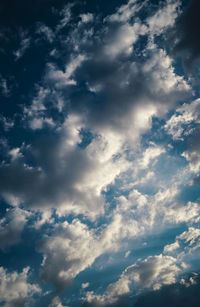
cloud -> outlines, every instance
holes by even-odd
[[[7,211],[6,215],[0,221],[0,248],[4,251],[6,251],[8,247],[9,247],[18,243],[19,243],[21,236],[21,234],[27,221],[28,216],[29,217],[30,213],[27,212],[18,208],[14,208],[16,209],[11,209]]]
[[[128,21],[142,9],[147,3],[147,1],[143,1],[142,5],[139,1],[137,1],[131,0],[127,2],[127,4],[122,5],[117,9],[115,13],[105,18],[111,22],[126,22]]]
[[[60,55],[59,59],[48,57],[44,74],[34,87],[34,92],[30,104],[24,106],[21,121],[25,134],[26,143],[6,147],[5,159],[0,166],[0,194],[6,202],[13,206],[2,221],[0,236],[5,247],[18,243],[28,216],[24,212],[29,209],[35,217],[33,224],[35,230],[45,231],[37,249],[43,256],[40,274],[42,280],[55,286],[55,296],[50,306],[63,306],[58,296],[80,273],[92,266],[99,257],[108,253],[122,252],[128,263],[133,253],[129,243],[159,232],[175,224],[186,223],[191,224],[199,221],[199,203],[190,201],[185,204],[178,204],[176,198],[181,189],[180,185],[186,178],[178,178],[189,171],[185,169],[172,174],[165,164],[171,163],[172,159],[167,148],[160,139],[162,133],[161,122],[176,108],[176,113],[168,120],[163,129],[175,140],[179,140],[188,134],[193,135],[187,131],[188,125],[199,124],[199,99],[179,107],[180,103],[193,94],[190,83],[178,73],[174,60],[158,41],[164,39],[166,31],[176,22],[180,1],[166,1],[149,17],[141,17],[150,2],[130,1],[100,23],[101,17],[91,13],[82,14],[78,11],[77,24],[71,10],[72,5],[67,5],[60,13],[60,20],[54,31],[44,23],[38,25],[36,34],[44,37],[51,44],[55,43],[52,55]],[[163,255],[151,256],[139,260],[127,267],[116,282],[109,285],[105,293],[87,292],[86,301],[107,304],[118,302],[119,297],[153,288],[157,290],[176,281],[176,277],[185,269],[181,262],[174,255],[182,246],[181,239],[176,238],[176,242],[165,246]],[[183,154],[192,169],[199,171],[199,146],[195,144],[184,150]],[[15,54],[17,60],[22,56],[31,43],[27,33],[22,35],[20,48]],[[179,156],[172,161],[185,160]],[[153,140],[156,134],[158,145]],[[172,171],[176,172],[177,164]],[[86,288],[87,282],[81,287]],[[157,124],[155,132],[155,119]]]
[[[178,249],[180,247],[178,242],[177,241],[173,243],[165,246],[164,249],[164,253],[170,253],[176,251],[176,249]]]
[[[10,163],[1,165],[0,172],[2,178],[4,179],[0,189],[3,197],[9,202],[12,196],[18,199],[25,208],[40,210],[50,208],[56,208],[58,215],[73,213],[76,214],[86,214],[89,218],[93,218],[98,215],[103,213],[105,201],[102,193],[110,183],[112,183],[119,174],[127,169],[130,163],[126,160],[124,155],[121,151],[121,138],[116,134],[106,131],[93,139],[91,143],[83,150],[77,145],[81,143],[81,137],[80,132],[84,125],[79,117],[71,115],[57,132],[48,137],[43,137],[36,143],[32,146],[25,147],[22,151],[25,155],[19,159],[12,159]],[[26,160],[27,154],[31,155],[35,162],[35,166],[27,165]],[[115,157],[116,153],[120,155]]]
[[[176,24],[174,37],[175,43],[174,51],[178,53],[182,53],[183,60],[186,70],[190,71],[193,66],[194,62],[199,58],[200,52],[200,44],[198,38],[200,34],[200,23],[199,19],[200,5],[198,0],[192,0],[189,4],[187,9],[183,12],[179,19],[178,19]]]
[[[197,275],[197,280],[198,280],[197,284],[194,285],[192,284],[188,287],[185,286],[185,284],[179,284],[179,283],[172,285],[162,287],[161,289],[157,291],[153,291],[149,293],[145,294],[138,298],[137,302],[133,305],[136,307],[146,307],[151,306],[158,307],[162,306],[165,307],[170,306],[175,307],[180,305],[180,303],[182,307],[187,307],[189,303],[190,306],[198,307],[200,302],[199,291],[199,279]],[[190,278],[194,277],[192,275]]]
[[[70,307],[66,305],[64,305],[62,304],[59,298],[60,297],[55,296],[57,297],[54,297],[51,303],[49,303],[51,304],[47,306],[49,307]]]
[[[56,28],[56,32],[58,32],[64,28],[70,21],[71,17],[71,8],[74,6],[72,5],[74,4],[70,3],[68,4],[61,10],[60,14],[61,18],[59,22],[59,23]]]
[[[89,13],[85,14],[80,14],[81,21],[84,23],[92,22],[94,18],[94,15],[92,13]]]
[[[68,286],[75,276],[76,276],[82,271],[93,264],[94,260],[102,253],[102,249],[95,236],[95,233],[77,219],[74,219],[71,224],[65,222],[59,225],[56,225],[56,228],[54,232],[51,236],[44,238],[40,245],[38,249],[43,255],[43,260],[41,273],[41,277],[44,281],[49,283],[53,283],[55,287],[58,292],[62,291],[67,284]],[[91,254],[91,250],[93,251]]]
[[[30,268],[28,267],[24,269],[21,273],[13,272],[8,272],[2,267],[0,267],[0,302],[5,304],[4,305],[4,306],[9,307],[19,306],[23,306],[27,303],[25,302],[31,301],[33,295],[39,293],[40,293],[40,289],[37,284],[33,284],[28,282],[28,275]]]
[[[190,170],[195,173],[198,173],[200,169],[200,159],[199,157],[200,147],[199,143],[200,133],[198,126],[197,128],[193,129],[189,141],[190,141],[189,144],[188,148],[182,153],[182,155],[189,163]]]
[[[37,26],[36,34],[37,32],[39,35],[43,35],[43,36],[49,43],[53,43],[54,39],[55,39],[55,35],[51,28],[47,26],[44,24],[39,23]]]
[[[48,78],[50,82],[54,82],[55,86],[59,88],[59,87],[63,87],[69,85],[76,85],[76,81],[72,78],[74,73],[76,70],[81,64],[85,59],[84,55],[78,55],[76,58],[72,59],[70,63],[66,65],[65,73],[60,70],[57,70],[53,65],[49,64],[47,76],[47,80]]]
[[[89,302],[96,302],[103,306],[116,302],[122,295],[126,295],[133,291],[135,296],[139,289],[152,288],[156,290],[160,289],[162,285],[169,285],[175,283],[176,277],[181,270],[181,267],[178,266],[175,258],[168,256],[159,255],[157,256],[150,256],[144,260],[138,260],[138,262],[126,268],[119,278],[117,282],[110,284],[107,288],[105,294],[101,295],[96,295],[91,291],[86,293],[86,300]]]
[[[8,85],[8,81],[0,75],[0,85],[1,91],[3,95],[3,96],[8,97],[10,96],[11,92],[11,91]]]
[[[16,61],[20,59],[25,53],[26,51],[30,46],[31,40],[26,31],[21,31],[19,35],[20,35],[20,44],[19,49],[14,52],[15,59]]]
[[[150,17],[147,18],[147,23],[149,27],[150,36],[151,35],[159,35],[163,33],[168,27],[172,27],[174,24],[178,15],[178,10],[180,6],[181,2],[180,1],[168,0],[169,1],[165,1],[163,6],[159,8],[155,14]]]
[[[168,208],[165,215],[165,220],[172,223],[176,223],[187,222],[191,221],[194,222],[198,222],[199,218],[199,214],[200,208],[198,203],[190,202],[189,201],[186,205],[177,203]]]
[[[186,136],[193,133],[194,131],[194,123],[197,124],[200,122],[200,99],[197,99],[188,104],[184,103],[183,105],[176,109],[176,113],[172,115],[172,117],[166,122],[165,127],[166,131],[171,135],[174,140],[181,140],[183,141],[185,137]]]

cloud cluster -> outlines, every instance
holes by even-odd
[[[0,267],[0,303],[3,303],[5,307],[23,306],[27,303],[28,305],[26,306],[30,306],[31,298],[34,294],[40,293],[40,289],[37,284],[33,284],[28,282],[28,275],[30,268],[25,268],[21,273],[13,272],[8,272],[2,267]]]
[[[181,271],[181,267],[176,264],[176,258],[169,256],[163,256],[162,254],[157,256],[150,256],[144,260],[138,260],[138,262],[126,268],[124,272],[121,275],[118,281],[108,286],[104,295],[96,295],[92,292],[86,292],[86,300],[89,302],[99,303],[101,305],[106,305],[116,302],[120,296],[129,294],[131,291],[135,294],[142,289],[149,288],[154,288],[154,290],[158,290],[163,285],[167,285],[175,283],[176,279],[176,275]]]
[[[18,116],[21,127],[25,133],[24,140],[19,144],[4,141],[3,160],[0,166],[0,196],[12,207],[0,221],[0,242],[2,251],[19,242],[22,232],[29,217],[33,217],[34,231],[40,231],[40,226],[45,230],[36,250],[43,256],[40,273],[41,279],[48,284],[53,284],[57,293],[49,306],[63,306],[59,295],[80,273],[92,266],[99,257],[108,253],[113,254],[122,250],[128,263],[131,253],[129,243],[137,239],[145,238],[174,225],[190,225],[189,230],[176,237],[174,242],[163,247],[163,254],[146,256],[130,265],[123,271],[117,281],[108,285],[105,293],[101,294],[86,290],[85,301],[105,305],[117,302],[120,297],[131,293],[138,294],[147,289],[159,290],[163,285],[175,284],[177,277],[186,269],[190,254],[199,249],[199,233],[197,228],[190,226],[199,222],[199,205],[198,200],[179,202],[178,197],[184,184],[192,172],[198,175],[200,168],[199,147],[199,118],[200,102],[198,98],[189,103],[184,103],[187,98],[194,94],[190,82],[179,73],[174,60],[165,47],[166,32],[170,29],[177,37],[177,32],[171,28],[183,19],[183,34],[176,46],[177,51],[189,50],[189,60],[191,64],[198,56],[198,44],[190,43],[189,34],[193,26],[188,23],[188,16],[195,15],[194,8],[198,4],[193,0],[186,14],[179,18],[181,4],[179,0],[167,0],[154,7],[149,1],[135,1],[131,0],[103,19],[93,13],[78,13],[78,18],[73,18],[73,4],[68,4],[57,14],[60,19],[54,27],[43,23],[37,23],[35,28],[36,44],[48,43],[48,54],[42,78],[34,85],[31,101],[22,107],[23,114]],[[9,273],[2,268],[1,273],[0,292],[4,306],[22,306],[27,299],[39,291],[38,286],[27,282],[29,268],[20,273]],[[29,32],[22,31],[19,49],[14,54],[16,60],[22,59],[32,40]],[[172,145],[167,146],[163,137],[165,133],[175,144],[180,141],[189,140],[180,154],[174,154]],[[2,115],[0,119],[6,131],[14,125]],[[6,79],[1,79],[1,87],[5,96],[7,87]],[[91,283],[84,282],[81,289],[87,289]],[[149,4],[151,13],[145,12]],[[181,164],[181,171],[177,170]],[[41,218],[37,220],[39,213]]]

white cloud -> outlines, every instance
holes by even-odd
[[[140,168],[144,168],[145,169],[149,166],[150,162],[159,156],[166,151],[165,150],[165,149],[161,147],[157,146],[156,147],[153,143],[154,146],[151,146],[147,148],[142,157],[142,158],[137,161],[139,165]]]
[[[108,20],[112,22],[126,22],[128,21],[147,4],[148,1],[143,1],[143,3],[140,2],[136,0],[129,0],[128,3],[121,6],[117,9],[116,13],[113,14],[107,17],[106,20]]]
[[[14,148],[9,151],[9,155],[11,156],[11,160],[13,161],[22,157],[23,157],[23,155],[20,151],[20,148]]]
[[[61,289],[73,279],[77,275],[88,267],[92,265],[94,261],[101,253],[101,247],[98,243],[92,230],[89,230],[87,226],[79,221],[78,219],[74,219],[71,224],[65,222],[57,226],[57,230],[50,236],[45,238],[39,249],[39,251],[43,253],[43,261],[41,275],[43,279],[47,282],[53,283],[57,289]]]
[[[171,135],[174,140],[181,140],[183,141],[185,136],[193,133],[194,129],[192,129],[191,124],[197,123],[196,124],[200,123],[200,99],[197,99],[188,104],[184,103],[181,107],[177,108],[176,112],[166,123],[165,128],[168,134]]]
[[[25,302],[30,299],[34,294],[39,293],[40,293],[40,289],[37,284],[32,284],[28,282],[28,275],[30,268],[25,268],[21,273],[13,272],[8,272],[2,267],[0,267],[0,302],[5,304],[4,306],[12,307],[20,305],[20,306],[24,306]]]
[[[179,0],[167,0],[166,2],[166,6],[165,6],[161,8],[152,16],[148,18],[147,19],[147,23],[149,27],[150,36],[151,35],[159,35],[163,33],[168,27],[172,27],[174,24],[178,15],[178,7],[179,9],[181,3],[180,2]]]
[[[189,246],[193,246],[196,242],[197,238],[199,242],[200,234],[200,230],[199,228],[189,227],[188,231],[184,231],[184,232],[175,238],[178,240],[182,240],[189,244]]]
[[[83,23],[88,23],[93,21],[94,17],[95,16],[91,13],[86,13],[88,14],[80,14],[81,20]]]
[[[108,37],[108,42],[106,43],[104,51],[106,55],[111,57],[114,58],[119,55],[122,54],[126,54],[128,55],[132,53],[133,49],[133,45],[137,40],[139,36],[139,35],[143,35],[146,33],[146,29],[147,30],[145,26],[140,24],[141,23],[134,23],[134,25],[132,26],[128,24],[124,24],[118,27],[117,31],[115,31],[109,36]]]
[[[47,306],[49,307],[70,307],[66,305],[64,305],[62,304],[58,296],[54,297],[51,303],[49,303],[51,304]]]
[[[58,88],[63,87],[67,85],[76,85],[76,80],[73,79],[73,75],[76,70],[81,64],[85,59],[85,56],[83,55],[78,55],[76,58],[72,59],[70,63],[68,65],[67,64],[64,72],[55,68],[54,65],[50,64],[47,66],[49,66],[48,69],[47,78],[51,81],[52,81],[56,83],[54,85]]]
[[[89,282],[85,283],[82,283],[81,288],[83,289],[88,288],[90,284],[89,283]]]
[[[89,302],[96,302],[104,305],[116,302],[122,295],[128,294],[132,292],[134,295],[138,294],[141,290],[152,288],[157,291],[162,285],[168,285],[172,284],[176,282],[176,276],[181,272],[181,266],[177,264],[177,262],[175,258],[168,256],[163,256],[162,254],[157,256],[150,256],[143,260],[139,260],[134,264],[126,268],[117,281],[117,282],[111,284],[107,287],[106,292],[102,295],[97,295],[92,292],[87,292],[85,299]]]
[[[180,246],[178,242],[177,241],[173,243],[165,246],[163,252],[166,253],[170,253],[176,251]]]
[[[167,211],[166,209],[165,217],[164,219],[170,223],[175,223],[188,222],[192,221],[193,222],[198,222],[199,220],[199,215],[200,211],[199,204],[192,202],[188,202],[186,205],[177,203],[169,207]]]
[[[195,173],[198,173],[200,170],[200,160],[198,147],[197,150],[192,150],[192,148],[190,148],[190,149],[182,153],[182,155],[188,162],[189,160],[189,166],[191,171]]]

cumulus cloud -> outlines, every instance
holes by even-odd
[[[0,267],[0,302],[5,304],[3,305],[9,307],[19,306],[23,306],[27,303],[25,302],[30,302],[33,295],[39,293],[40,293],[40,289],[37,284],[29,283],[28,280],[28,276],[30,268],[29,267],[24,269],[21,273],[15,272],[9,272],[2,267]]]
[[[57,225],[55,232],[51,236],[44,238],[39,247],[39,251],[43,253],[43,257],[44,257],[42,265],[41,276],[44,281],[47,282],[53,283],[59,293],[66,285],[70,283],[75,276],[92,264],[97,257],[101,254],[101,246],[97,244],[97,240],[93,231],[88,229],[88,227],[77,219],[74,219],[71,224],[65,222],[61,225]],[[91,250],[93,251],[91,254]]]
[[[178,15],[178,9],[180,6],[180,1],[169,0],[165,2],[164,3],[163,7],[159,8],[157,12],[152,16],[148,18],[147,19],[147,23],[149,27],[150,36],[151,35],[159,35],[165,31],[168,27],[172,27],[174,24]]]
[[[162,254],[157,256],[150,256],[143,260],[138,260],[138,262],[126,268],[119,278],[117,282],[110,284],[107,288],[105,294],[101,295],[96,295],[92,292],[86,292],[86,300],[89,302],[96,302],[100,304],[104,305],[116,302],[122,295],[126,295],[132,291],[136,295],[139,289],[152,288],[158,290],[163,285],[169,285],[175,283],[177,274],[181,271],[181,266],[177,265],[175,258],[168,256],[163,256]]]
[[[166,122],[165,127],[166,131],[171,135],[174,140],[184,140],[184,137],[194,132],[194,126],[193,128],[194,123],[198,124],[200,121],[200,99],[196,99],[189,104],[184,103],[182,106],[176,109],[176,113]]]
[[[198,174],[198,173],[200,169],[200,163],[199,154],[200,148],[199,144],[200,132],[198,127],[194,129],[191,135],[189,140],[190,140],[189,146],[187,148],[182,154],[183,157],[189,162],[189,166],[191,171]]]
[[[6,215],[0,221],[0,248],[4,251],[9,247],[16,244],[20,241],[22,231],[23,231],[25,225],[30,214],[26,211],[22,210],[18,208],[14,208],[7,211]]]
[[[83,150],[77,145],[81,143],[80,129],[84,127],[79,117],[71,115],[56,134],[41,139],[38,143],[33,146],[29,146],[26,150],[30,153],[37,164],[33,166],[27,164],[24,158],[12,160],[10,164],[2,164],[0,172],[4,182],[1,186],[1,192],[4,198],[8,200],[10,195],[16,197],[25,206],[32,209],[56,208],[59,214],[67,214],[71,212],[78,214],[85,214],[91,218],[104,212],[104,199],[101,193],[106,187],[106,186],[114,181],[117,175],[126,170],[130,163],[126,161],[123,153],[115,157],[121,150],[121,142],[119,136],[108,132],[97,137]]]
[[[35,85],[35,93],[30,104],[23,107],[23,128],[32,137],[26,137],[27,143],[15,145],[7,149],[6,159],[0,164],[0,176],[1,180],[0,193],[4,200],[14,207],[1,222],[0,237],[5,248],[18,242],[28,216],[25,210],[30,210],[41,217],[33,222],[36,231],[45,225],[48,229],[38,246],[38,250],[43,256],[40,275],[43,281],[54,285],[56,294],[50,306],[63,306],[57,295],[82,272],[93,265],[100,256],[118,251],[125,246],[125,260],[129,262],[130,249],[128,242],[160,231],[172,224],[199,222],[199,203],[190,201],[185,204],[177,204],[175,199],[179,191],[179,183],[177,177],[163,181],[156,167],[158,161],[165,157],[169,158],[167,150],[163,144],[145,140],[152,127],[155,118],[163,121],[169,113],[176,108],[176,112],[167,122],[163,129],[177,141],[189,133],[184,127],[194,123],[199,124],[199,99],[177,108],[180,103],[192,94],[190,83],[176,71],[173,57],[157,42],[169,27],[174,25],[177,18],[180,1],[167,1],[159,6],[154,14],[142,20],[140,13],[143,8],[147,9],[148,1],[130,1],[108,16],[100,26],[100,18],[91,13],[78,13],[78,21],[75,25],[70,3],[59,13],[60,20],[53,30],[44,23],[38,25],[37,35],[42,36],[51,44],[56,43],[53,54],[60,54],[60,59],[48,59],[43,77]],[[151,256],[139,260],[125,270],[117,281],[109,285],[105,293],[101,295],[94,292],[87,292],[86,297],[88,302],[96,301],[105,305],[117,301],[120,296],[133,292],[138,293],[146,289],[159,289],[163,285],[173,284],[184,266],[171,256],[181,245],[181,237],[176,242],[164,247],[164,255]],[[199,171],[199,146],[196,144],[184,150],[183,154],[193,171]],[[31,42],[26,32],[22,38],[19,50],[15,53],[16,59],[21,58]],[[110,185],[116,189],[114,197],[109,191]],[[123,184],[123,178],[130,177],[127,186]],[[86,289],[89,284],[84,282],[81,289]],[[111,196],[114,203],[108,203]],[[22,296],[27,297],[29,289]],[[145,191],[145,182],[149,185]],[[123,186],[118,188],[119,181]],[[155,189],[152,183],[157,184]]]
[[[166,212],[165,216],[165,220],[166,220],[173,223],[173,222],[177,223],[193,221],[191,222],[198,222],[199,218],[200,208],[198,203],[189,202],[186,204],[174,204],[170,207],[168,209]]]
[[[76,85],[76,81],[72,78],[74,73],[76,70],[81,64],[85,59],[84,55],[78,55],[76,58],[72,59],[70,63],[66,65],[66,67],[65,72],[56,69],[53,65],[49,64],[49,69],[47,74],[47,78],[52,82],[54,82],[55,86],[59,88],[60,87],[66,86],[69,85]]]

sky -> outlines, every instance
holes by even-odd
[[[0,158],[0,306],[11,307],[153,307],[200,306],[199,288],[200,284],[200,127],[200,2],[196,0],[70,0],[24,0],[18,1],[2,0],[0,4]]]

